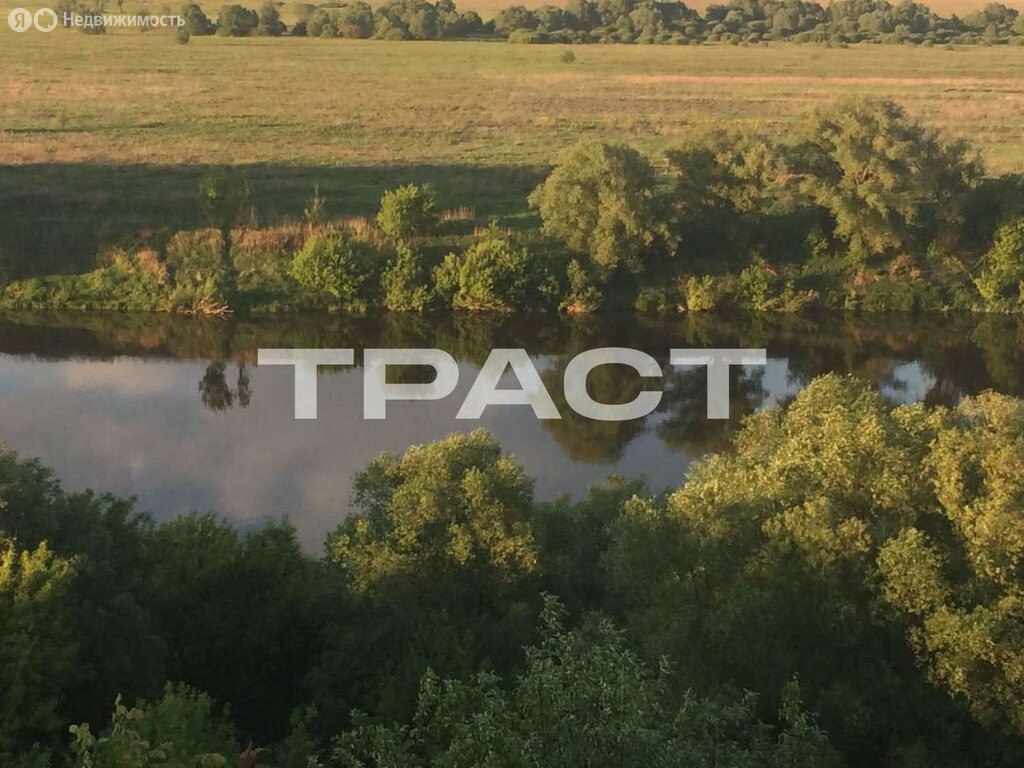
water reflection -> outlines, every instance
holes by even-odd
[[[229,385],[227,379],[227,371],[228,363],[223,360],[217,360],[207,365],[205,373],[199,383],[199,391],[203,405],[210,411],[223,411],[237,405],[242,408],[247,408],[251,401],[251,386],[246,361],[237,361],[237,385],[233,388]]]
[[[384,315],[366,318],[324,316],[211,321],[169,316],[71,313],[6,315],[0,318],[0,441],[54,466],[71,487],[96,487],[140,496],[140,504],[163,518],[192,508],[216,510],[244,523],[288,513],[312,546],[346,512],[350,477],[381,450],[394,450],[479,425],[453,418],[478,368],[494,347],[526,347],[564,418],[540,423],[521,408],[489,407],[482,421],[537,479],[540,497],[577,492],[608,474],[644,475],[656,490],[679,484],[692,458],[725,448],[741,417],[767,404],[785,402],[816,375],[836,370],[868,378],[893,399],[951,405],[965,395],[992,388],[1019,396],[1024,388],[1024,324],[1019,318],[966,316],[763,316],[759,315],[623,316],[577,319],[550,316],[530,318]],[[440,403],[390,403],[386,422],[362,421],[361,349],[375,347],[439,347],[457,358],[463,374],[455,394]],[[642,389],[663,389],[659,409],[643,420],[598,423],[578,416],[565,403],[560,381],[572,356],[599,345],[641,348],[660,361],[663,379],[642,379],[626,366],[605,366],[592,373],[587,386],[595,400],[627,403]],[[293,421],[291,369],[255,367],[258,347],[350,347],[357,350],[357,366],[324,371],[319,378],[321,417],[313,423]],[[765,347],[770,355],[768,368],[732,369],[730,422],[707,421],[705,370],[673,368],[667,359],[671,347]],[[395,379],[420,380],[422,370],[397,369]]]

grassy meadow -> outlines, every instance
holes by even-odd
[[[479,219],[496,216],[512,222],[526,216],[524,197],[562,148],[586,138],[626,142],[656,155],[693,130],[712,125],[754,126],[784,138],[806,108],[854,93],[893,98],[948,137],[965,137],[981,151],[990,174],[1024,169],[1024,48],[1000,46],[948,49],[861,45],[845,49],[781,44],[772,47],[576,46],[573,64],[559,60],[566,47],[464,42],[406,42],[208,37],[178,46],[167,32],[119,30],[97,37],[73,31],[13,33],[4,26],[0,34],[0,204],[9,215],[0,227],[0,248],[90,254],[98,240],[133,230],[194,224],[197,182],[214,167],[232,167],[249,182],[253,211],[262,223],[299,214],[317,184],[333,216],[372,214],[382,190],[409,181],[430,181],[444,206],[472,205]]]

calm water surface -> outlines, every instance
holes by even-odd
[[[790,399],[815,376],[834,371],[866,377],[893,400],[949,404],[986,389],[1024,395],[1024,321],[1015,318],[944,316],[846,316],[796,317],[751,315],[613,316],[599,319],[387,316],[356,319],[330,316],[214,321],[147,315],[77,313],[0,315],[0,443],[53,467],[68,489],[88,488],[137,496],[141,507],[164,519],[193,510],[217,512],[245,526],[288,515],[310,549],[318,549],[325,533],[348,513],[352,476],[382,451],[400,452],[408,446],[483,425],[535,478],[538,498],[578,494],[610,474],[645,477],[654,491],[679,485],[691,460],[724,447],[744,414]],[[359,350],[371,347],[438,347],[458,359],[462,372],[457,392],[440,402],[389,403],[386,421],[362,420],[362,371],[357,366],[320,372],[318,420],[293,420],[293,373],[286,367],[256,367],[258,347],[350,347]],[[587,421],[569,411],[561,394],[562,371],[573,354],[599,346],[627,346],[645,350],[663,363],[664,379],[643,382],[630,369],[607,365],[592,374],[589,385],[594,398],[607,402],[631,401],[640,387],[665,389],[660,409],[642,421],[613,423]],[[524,347],[531,354],[564,418],[540,423],[526,407],[489,407],[480,422],[456,421],[455,414],[485,357],[493,347]],[[733,370],[731,419],[727,423],[706,421],[704,369],[676,369],[667,364],[670,347],[765,347],[769,366]],[[398,369],[395,377],[416,381],[422,370]]]

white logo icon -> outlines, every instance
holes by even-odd
[[[34,24],[37,29],[42,32],[49,32],[56,28],[58,21],[58,16],[54,10],[47,8],[42,8],[37,10],[34,16]]]
[[[33,27],[42,32],[51,32],[58,24],[58,17],[56,12],[49,8],[41,8],[34,13],[24,8],[15,8],[8,14],[8,23],[11,29],[16,32],[25,32]]]
[[[15,8],[8,14],[8,22],[11,29],[16,32],[25,32],[33,26],[33,19],[31,11],[21,8]]]

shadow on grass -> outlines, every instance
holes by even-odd
[[[544,168],[422,165],[346,167],[269,165],[202,166],[55,164],[0,166],[0,278],[89,270],[101,247],[131,242],[138,234],[202,226],[197,192],[203,177],[220,172],[249,187],[247,219],[267,225],[287,218],[300,219],[316,185],[326,200],[327,217],[373,216],[383,191],[408,183],[430,184],[436,190],[441,208],[472,207],[480,224],[493,217],[509,226],[529,226],[534,221],[526,205],[527,194],[544,176]]]

